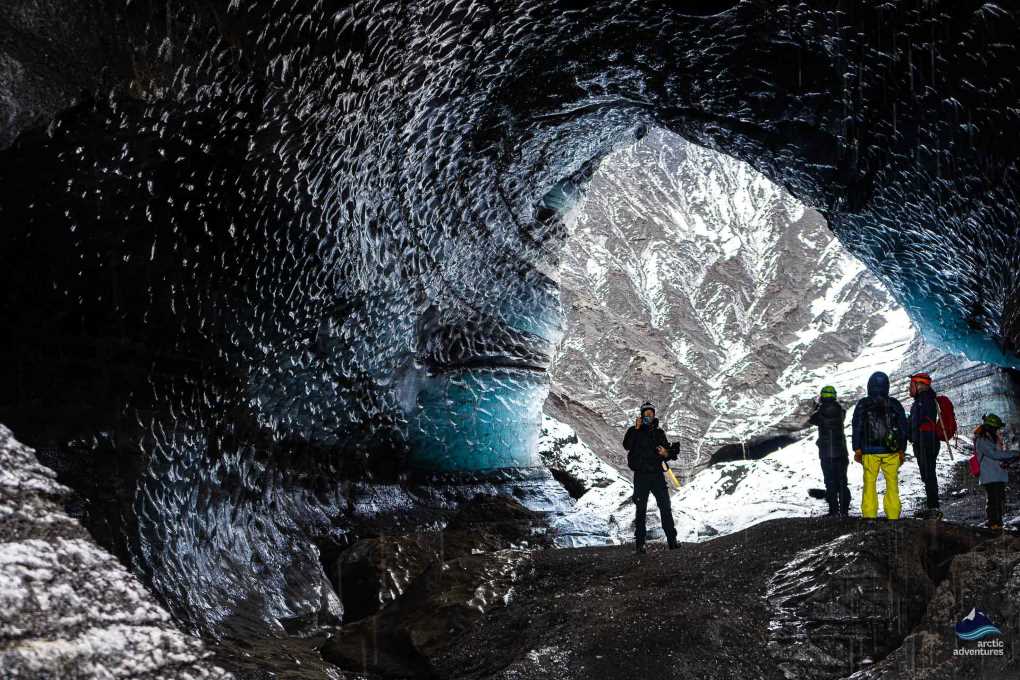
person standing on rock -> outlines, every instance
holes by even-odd
[[[838,401],[835,387],[825,385],[820,392],[820,402],[808,421],[818,428],[817,446],[825,485],[825,494],[829,509],[828,516],[848,516],[851,497],[847,481],[847,471],[849,464],[849,458],[844,430],[845,411]]]
[[[974,444],[974,454],[977,458],[980,468],[979,483],[985,489],[987,498],[986,510],[988,528],[996,530],[1002,529],[1005,506],[1005,488],[1008,481],[1008,472],[1002,465],[1020,459],[1020,452],[1001,450],[999,434],[1003,425],[1001,418],[995,414],[987,414],[982,417],[982,422],[975,431]]]
[[[635,527],[636,553],[645,554],[647,504],[649,493],[653,494],[660,513],[662,526],[670,549],[677,547],[675,526],[671,511],[670,498],[664,475],[664,462],[678,457],[676,452],[670,453],[668,440],[655,415],[655,408],[652,403],[646,402],[640,406],[640,414],[633,425],[627,430],[622,445],[628,453],[628,465],[634,473],[634,500],[636,508]]]
[[[922,516],[934,519],[941,519],[942,513],[940,509],[938,483],[936,472],[936,460],[940,447],[940,442],[937,431],[939,417],[935,391],[932,387],[931,377],[926,373],[919,373],[910,377],[910,394],[914,399],[910,412],[910,439],[913,452],[920,470],[920,475],[925,487],[926,509]]]
[[[852,420],[852,446],[855,452],[854,460],[864,467],[863,477],[864,485],[861,509],[863,518],[872,519],[877,517],[878,502],[876,486],[879,472],[884,476],[886,484],[883,505],[887,519],[894,520],[899,518],[901,507],[898,491],[898,469],[904,460],[907,437],[907,422],[905,410],[899,401],[889,396],[889,376],[882,372],[875,372],[869,379],[867,387],[868,395],[857,403]]]

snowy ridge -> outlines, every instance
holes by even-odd
[[[572,426],[598,454],[622,471],[625,467],[618,438],[644,399],[654,400],[667,433],[682,443],[685,466],[703,465],[720,446],[798,431],[820,385],[831,383],[848,395],[864,384],[863,367],[896,368],[914,335],[905,315],[866,269],[846,252],[817,212],[808,209],[748,165],[654,129],[643,142],[609,156],[593,179],[563,254],[560,277],[567,329],[552,362],[553,397],[585,407],[571,412],[547,401],[546,413]]]
[[[210,662],[210,653],[202,641],[176,629],[169,614],[132,574],[91,539],[83,527],[65,513],[57,502],[71,492],[55,480],[55,473],[38,463],[33,451],[17,442],[8,429],[0,424],[0,612],[0,674],[5,680],[51,678],[137,678],[141,680],[225,680],[233,676]]]

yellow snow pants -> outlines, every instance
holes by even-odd
[[[901,508],[898,490],[898,469],[900,465],[899,453],[889,454],[864,454],[862,458],[864,470],[863,475],[863,496],[861,505],[862,517],[867,518],[877,518],[878,503],[876,485],[880,470],[885,479],[885,491],[883,501],[883,505],[886,516],[890,520],[899,519]]]

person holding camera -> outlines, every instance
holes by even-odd
[[[662,526],[670,549],[677,548],[676,530],[671,511],[669,492],[664,475],[664,462],[677,458],[678,451],[671,448],[664,431],[660,428],[653,403],[646,402],[640,406],[640,414],[624,436],[623,445],[628,454],[628,465],[634,473],[634,500],[636,508],[635,529],[636,553],[645,554],[646,522],[647,504],[649,493],[653,494],[660,513]]]

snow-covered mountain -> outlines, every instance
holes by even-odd
[[[673,508],[682,540],[698,540],[739,530],[769,518],[822,514],[827,506],[809,497],[806,490],[824,486],[807,414],[821,385],[834,384],[850,415],[872,372],[882,369],[892,376],[893,392],[908,409],[907,375],[924,369],[933,375],[937,389],[953,399],[964,436],[986,411],[996,411],[1008,422],[1019,422],[1016,373],[948,355],[925,344],[902,309],[870,273],[843,249],[820,216],[744,164],[655,130],[644,141],[609,157],[594,177],[563,256],[560,288],[566,314],[566,332],[551,365],[553,388],[546,403],[540,450],[543,461],[577,500],[577,511],[599,517],[614,539],[629,540],[633,530],[632,490],[620,440],[642,400],[653,400],[671,440],[682,441],[682,461],[674,465],[685,485],[673,495]],[[923,493],[916,463],[909,459],[900,472],[904,512],[909,513]],[[939,473],[945,490],[965,452],[939,457]],[[854,512],[859,508],[862,481],[859,465],[849,471]],[[659,525],[652,502],[648,526]]]
[[[868,271],[845,251],[817,212],[809,209],[746,164],[689,143],[662,131],[652,131],[643,141],[609,157],[593,179],[563,254],[560,289],[566,314],[566,332],[551,365],[553,387],[545,412],[570,426],[601,456],[622,469],[621,433],[645,398],[655,402],[667,433],[681,441],[687,465],[702,464],[723,446],[749,444],[801,429],[810,401],[823,384],[833,383],[848,397],[863,386],[872,369],[898,369],[914,335],[906,314]]]

